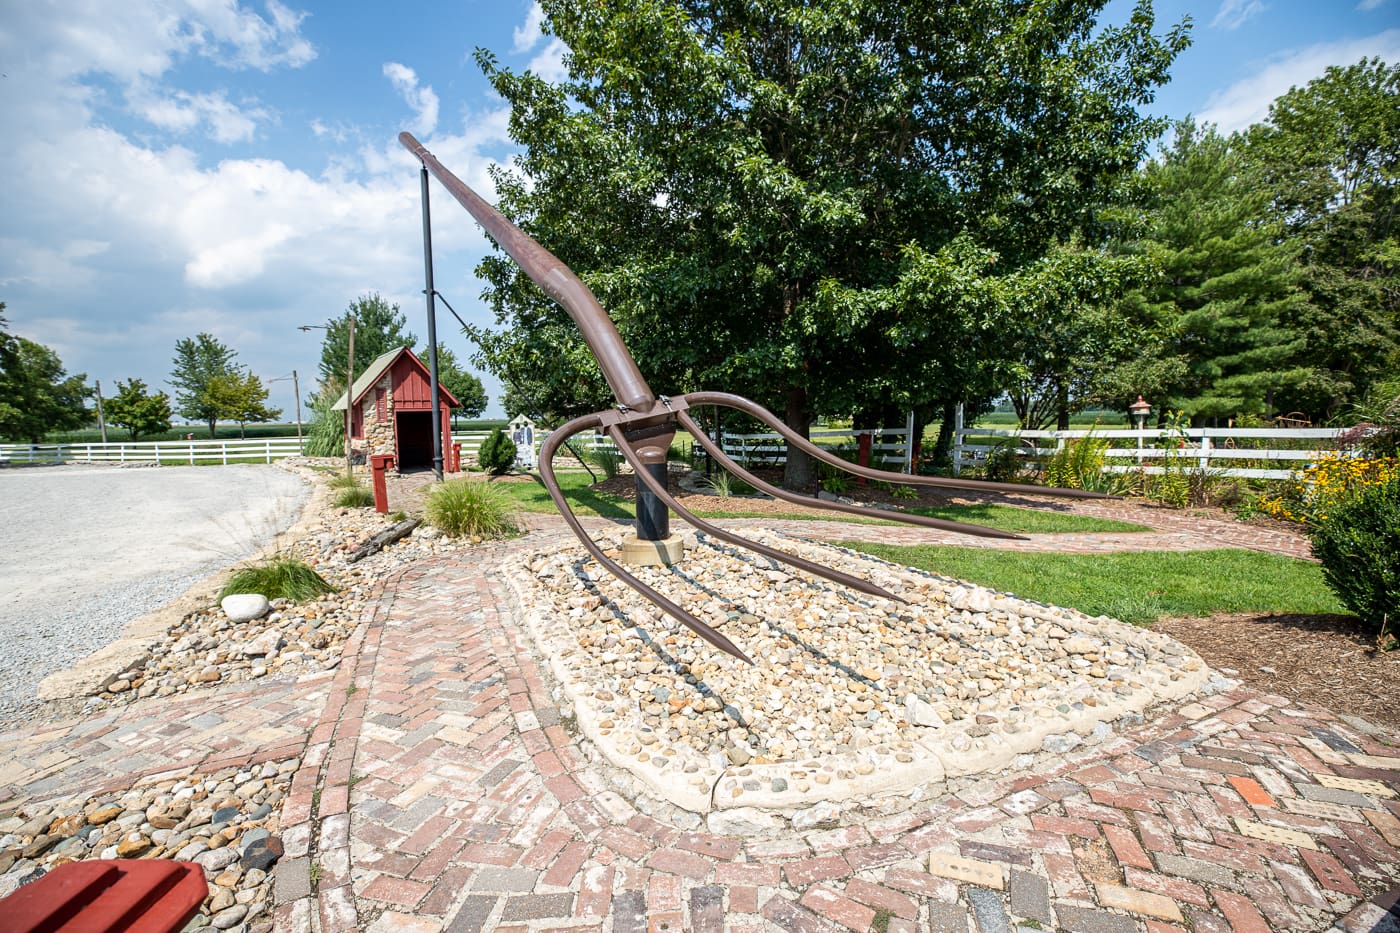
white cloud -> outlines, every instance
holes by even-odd
[[[127,94],[129,109],[157,127],[184,134],[204,125],[208,137],[222,143],[245,142],[253,140],[259,122],[271,119],[268,111],[255,104],[242,107],[229,101],[225,92],[193,93],[182,91],[161,92],[139,85]]]
[[[14,332],[54,347],[68,368],[105,382],[136,376],[163,388],[175,340],[206,330],[238,349],[240,361],[267,373],[302,369],[304,392],[315,380],[305,361],[316,357],[319,338],[294,332],[296,325],[327,320],[362,292],[375,291],[400,302],[421,336],[421,220],[416,162],[391,139],[330,120],[311,122],[312,132],[356,142],[372,138],[383,144],[372,159],[367,148],[346,151],[320,174],[271,158],[206,159],[205,137],[253,140],[268,111],[238,91],[181,86],[181,62],[196,56],[227,67],[264,69],[305,64],[315,53],[297,31],[302,17],[274,0],[259,17],[229,0],[156,0],[124,8],[120,17],[99,0],[69,0],[60,6],[37,0],[8,8],[0,24],[0,59],[8,76],[0,85],[9,144],[0,149],[0,293]],[[463,313],[472,314],[474,258],[486,250],[484,235],[456,205],[443,204],[434,220],[439,284]],[[486,149],[499,150],[507,120],[498,103],[431,142],[444,161],[488,197]],[[408,68],[390,76],[402,80],[421,122],[437,124],[437,98]],[[116,106],[141,119],[140,131],[127,131],[109,110]],[[279,383],[275,405],[290,406],[291,389]],[[458,342],[459,358],[471,351]]]
[[[1236,29],[1253,16],[1264,11],[1266,7],[1261,0],[1222,0],[1220,7],[1211,23],[1211,27],[1218,27],[1228,30]]]
[[[1388,0],[1360,0],[1356,7],[1357,10],[1364,12],[1370,12],[1378,9],[1385,4]]]
[[[528,68],[544,80],[554,83],[562,82],[568,78],[568,70],[564,62],[564,58],[568,50],[564,42],[556,37],[551,39],[547,46],[531,59]]]
[[[415,119],[411,129],[418,135],[428,135],[437,125],[439,106],[439,98],[430,86],[419,86],[416,71],[398,62],[388,62],[383,65],[383,72],[408,105],[415,113]]]
[[[1279,96],[1295,86],[1302,86],[1323,73],[1328,66],[1349,66],[1366,57],[1377,56],[1386,61],[1400,60],[1400,29],[1390,29],[1373,36],[1318,44],[1294,52],[1260,67],[1257,73],[1213,94],[1197,117],[1200,122],[1214,122],[1224,134],[1239,130],[1267,118],[1269,105]]]
[[[545,19],[543,10],[539,2],[533,2],[528,12],[525,22],[513,30],[513,53],[523,53],[532,50],[543,36],[542,27]]]

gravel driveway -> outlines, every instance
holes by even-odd
[[[131,468],[72,466],[0,469],[0,723],[11,721],[34,704],[36,686],[46,675],[66,668],[118,637],[126,623],[167,603],[199,579],[257,551],[294,522],[310,490],[297,476],[273,466]]]

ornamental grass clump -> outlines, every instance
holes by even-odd
[[[494,485],[479,477],[467,477],[436,485],[428,495],[424,507],[425,517],[430,524],[446,534],[454,537],[471,536],[483,538],[500,538],[517,532],[511,500]]]
[[[1310,532],[1313,554],[1322,564],[1324,578],[1343,604],[1377,632],[1381,639],[1393,644],[1400,608],[1400,476],[1393,473],[1386,482],[1367,485],[1311,523]]]
[[[228,595],[255,593],[260,594],[271,600],[282,598],[297,602],[313,599],[323,594],[335,592],[335,588],[311,567],[301,560],[285,556],[276,556],[262,563],[236,571],[220,593],[220,599]]]

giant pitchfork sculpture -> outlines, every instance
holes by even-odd
[[[974,490],[1084,498],[1111,498],[1101,494],[1074,490],[896,473],[852,464],[802,438],[763,407],[740,396],[724,392],[693,392],[671,397],[653,394],[613,323],[588,287],[560,260],[512,224],[446,168],[407,131],[398,138],[537,285],[564,308],[582,332],[618,403],[614,408],[573,419],[549,435],[538,458],[541,477],[560,513],[590,555],[611,573],[719,649],[751,664],[752,660],[727,637],[634,576],[612,559],[590,538],[562,494],[551,464],[556,452],[571,436],[592,429],[609,436],[640,479],[637,511],[640,537],[652,541],[666,538],[667,506],[696,528],[711,536],[873,596],[904,602],[901,598],[868,581],[747,539],[690,513],[666,489],[666,456],[679,424],[724,468],[773,497],[800,504],[985,537],[1022,540],[1020,536],[985,527],[900,512],[878,510],[793,493],[763,481],[732,460],[691,418],[688,408],[705,404],[731,408],[745,413],[771,427],[791,445],[818,460],[861,477],[886,482]],[[661,505],[650,510],[644,499],[652,497]]]

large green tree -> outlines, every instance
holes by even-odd
[[[608,0],[587,4],[543,0],[548,27],[568,48],[569,79],[557,84],[502,68],[488,52],[476,57],[511,109],[510,134],[525,149],[513,171],[496,174],[502,210],[578,272],[607,306],[656,392],[722,387],[755,396],[804,433],[814,413],[856,410],[907,399],[938,404],[977,393],[995,328],[977,280],[1013,272],[1087,222],[1103,188],[1136,165],[1161,127],[1136,109],[1150,100],[1186,39],[1181,27],[1156,35],[1150,1],[1142,0],[1121,28],[1096,22],[1105,0],[988,0],[973,4],[893,4],[879,0]],[[484,365],[537,399],[551,416],[606,406],[611,400],[572,323],[499,254],[479,268],[504,330],[477,334]],[[811,475],[806,457],[789,456],[787,484],[805,486]],[[952,304],[900,304],[894,296],[942,295]]]
[[[217,405],[222,417],[240,423],[240,437],[246,437],[246,423],[268,423],[281,416],[282,410],[268,407],[266,403],[269,395],[269,390],[256,375],[249,371],[235,370],[214,379],[210,392]]]
[[[1309,377],[1286,393],[1284,407],[1308,411],[1321,421],[1336,417],[1366,397],[1373,384],[1400,369],[1400,225],[1397,221],[1397,182],[1400,178],[1400,67],[1371,58],[1347,67],[1329,67],[1322,76],[1281,96],[1271,107],[1268,119],[1249,130],[1247,154],[1271,198],[1275,217],[1285,223],[1299,248],[1300,284],[1309,299],[1294,323],[1305,342],[1301,356],[1312,366]]]
[[[319,373],[323,387],[340,386],[343,392],[349,364],[349,322],[352,316],[355,322],[354,347],[355,378],[359,377],[377,357],[390,350],[403,346],[415,346],[417,338],[405,330],[406,319],[398,304],[390,304],[377,293],[368,293],[351,302],[345,314],[330,321],[322,345]]]
[[[0,334],[4,368],[0,372],[0,437],[40,444],[48,432],[75,429],[89,422],[89,413],[84,401],[92,392],[85,384],[86,374],[68,375],[56,353],[49,348],[24,338]]]
[[[235,361],[236,352],[208,333],[201,333],[192,338],[183,338],[177,342],[169,382],[175,388],[177,412],[183,417],[203,422],[207,425],[210,438],[215,438],[218,421],[227,417],[223,388],[229,378],[238,375],[240,371]]]
[[[474,374],[463,369],[450,349],[439,346],[438,351],[438,374],[440,384],[457,399],[461,405],[452,412],[453,417],[461,416],[469,419],[478,417],[484,412],[489,402],[489,398],[479,378]]]
[[[1224,420],[1240,414],[1272,415],[1277,395],[1302,382],[1310,371],[1300,360],[1303,339],[1292,324],[1307,301],[1297,286],[1294,248],[1278,224],[1267,222],[1267,195],[1247,170],[1239,137],[1226,138],[1210,126],[1198,127],[1189,118],[1178,125],[1173,139],[1144,171],[1147,196],[1140,238],[1128,248],[1152,261],[1162,271],[1158,281],[1128,296],[1127,309],[1141,334],[1143,359],[1137,391],[1153,396],[1159,410],[1173,409],[1186,412],[1197,423]],[[1146,384],[1153,374],[1162,382]]]
[[[142,379],[134,378],[126,382],[116,381],[117,393],[113,398],[106,400],[104,407],[106,420],[110,423],[128,430],[131,440],[136,441],[142,437],[165,432],[171,428],[172,411],[169,396],[163,392],[150,393]]]

